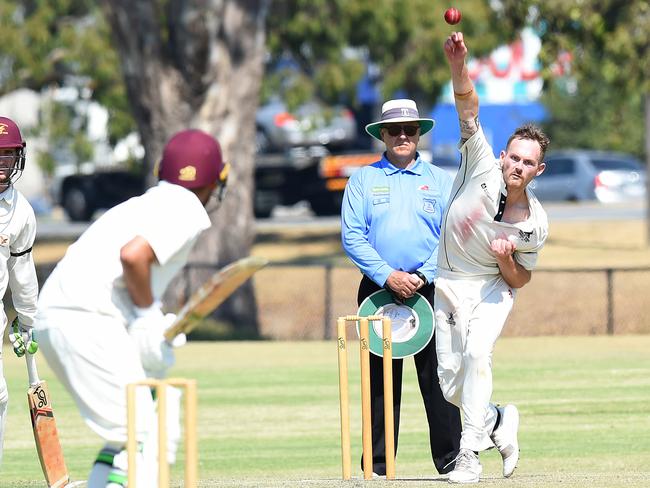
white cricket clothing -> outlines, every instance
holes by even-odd
[[[35,239],[36,231],[36,221],[32,207],[21,193],[12,186],[0,194],[0,297],[5,295],[8,285],[11,289],[14,307],[21,323],[26,326],[31,326],[35,318],[38,293],[38,284],[31,250]],[[0,320],[0,332],[4,335],[7,319],[3,308]]]
[[[0,194],[0,296],[4,296],[8,286],[11,290],[14,308],[21,323],[26,326],[32,326],[36,312],[36,308],[38,293],[38,283],[31,250],[35,239],[36,231],[36,221],[32,207],[21,193],[11,185]],[[4,429],[6,424],[8,397],[7,387],[3,372],[2,342],[7,324],[7,319],[3,306],[0,310],[0,463],[2,462]]]
[[[3,452],[3,443],[4,433],[6,426],[8,401],[9,397],[8,392],[6,381],[4,377],[3,371],[2,356],[2,349],[0,346],[0,468],[2,464]]]
[[[477,452],[492,446],[489,436],[496,421],[496,407],[489,403],[492,393],[492,354],[495,343],[512,308],[516,291],[508,286],[501,276],[476,279],[439,277],[435,283],[435,331],[438,366],[437,371],[442,393],[446,400],[460,408],[464,418],[460,446]]]
[[[70,392],[87,424],[103,438],[110,442],[126,442],[126,385],[145,378],[139,351],[128,333],[127,325],[135,316],[134,305],[124,283],[120,252],[123,246],[137,236],[143,237],[152,246],[158,262],[152,266],[151,286],[155,300],[159,300],[172,279],[186,263],[191,249],[202,231],[210,227],[209,216],[195,194],[181,186],[161,182],[143,195],[131,199],[106,212],[71,246],[43,286],[34,327],[38,330],[40,347],[54,372]],[[155,417],[150,393],[144,389],[138,400],[138,410],[143,416],[138,425],[138,439],[142,441],[151,436],[155,424],[145,422]]]
[[[126,385],[144,379],[145,375],[137,347],[130,337],[126,328],[116,323],[114,318],[85,312],[51,309],[37,315],[37,327],[43,324],[48,327],[38,330],[39,348],[47,360],[48,364],[70,393],[89,427],[108,442],[126,443]],[[137,409],[140,422],[145,422],[146,416],[156,417],[150,391],[143,387],[138,393]],[[147,429],[139,426],[139,434],[146,433]]]
[[[490,248],[490,243],[497,238],[506,238],[516,244],[515,258],[525,269],[532,270],[536,265],[538,252],[542,247],[548,235],[548,224],[546,214],[538,200],[530,189],[526,189],[529,203],[530,215],[526,221],[514,224],[501,221],[507,198],[506,184],[503,178],[500,160],[495,158],[491,147],[485,138],[482,127],[461,146],[461,163],[453,185],[448,207],[443,220],[443,228],[438,255],[438,268],[440,273],[447,275],[446,271],[467,276],[498,275],[499,271],[496,259]]]
[[[499,158],[495,159],[492,149],[480,129],[460,147],[462,155],[461,164],[453,185],[450,203],[445,214],[438,257],[438,277],[435,282],[436,345],[438,361],[438,376],[443,394],[448,401],[460,407],[464,418],[460,448],[481,451],[492,445],[490,438],[497,416],[496,407],[490,403],[492,392],[492,355],[495,343],[513,306],[516,291],[507,284],[500,273],[496,258],[490,248],[491,242],[499,237],[507,239],[516,244],[514,259],[527,270],[535,269],[538,254],[548,237],[548,225],[546,213],[532,191],[526,189],[529,206],[529,218],[523,222],[511,223],[501,221],[506,204],[507,192]]]
[[[184,188],[163,181],[140,196],[132,198],[108,211],[89,227],[77,241],[71,245],[44,285],[39,301],[39,308],[49,309],[53,308],[80,311],[110,316],[126,325],[134,318],[134,307],[123,279],[120,251],[123,246],[137,236],[143,237],[151,246],[158,262],[151,267],[151,283],[154,300],[160,300],[172,279],[186,263],[190,252],[201,232],[210,227],[209,216],[195,194]]]

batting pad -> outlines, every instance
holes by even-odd
[[[385,290],[380,290],[370,295],[362,302],[356,315],[364,317],[372,315],[385,316],[391,318],[392,338],[392,358],[404,358],[412,356],[418,353],[430,342],[434,332],[434,315],[432,307],[426,299],[418,293],[401,304],[395,303],[390,293]],[[370,321],[369,334],[369,346],[372,353],[378,356],[383,357],[382,326],[382,321]],[[359,323],[355,326],[359,335]]]

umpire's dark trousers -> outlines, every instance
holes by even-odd
[[[433,462],[438,472],[442,474],[453,470],[454,464],[446,465],[455,459],[459,449],[461,433],[461,419],[459,409],[445,400],[440,389],[437,374],[437,360],[434,334],[433,338],[425,348],[414,356],[420,390],[423,399],[429,427],[430,446]],[[383,359],[371,353],[370,358],[373,472],[379,475],[386,475],[385,459],[383,369]],[[397,452],[399,428],[403,363],[403,359],[393,359],[393,387],[395,452]],[[358,304],[360,305],[367,296],[382,288],[366,276],[363,276],[358,292]],[[417,291],[433,306],[434,297],[434,284],[430,284]]]

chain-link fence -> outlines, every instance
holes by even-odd
[[[588,270],[570,269],[542,269],[534,271],[532,281],[518,292],[514,307],[502,334],[508,336],[554,335],[641,334],[650,333],[650,301],[647,297],[650,289],[650,268],[605,268]],[[358,270],[351,266],[288,264],[272,263],[255,274],[252,280],[256,296],[261,337],[275,339],[329,339],[335,335],[335,321],[338,316],[357,313],[356,299],[357,289],[361,276]],[[53,265],[37,266],[40,283],[51,273]],[[193,266],[186,267],[185,272],[205,272],[205,266]]]
[[[580,335],[650,333],[650,302],[647,291],[650,287],[650,268],[631,269],[545,269],[534,271],[532,281],[519,291],[514,307],[502,335],[513,336],[538,335]],[[253,277],[260,322],[260,333],[265,337],[277,339],[325,339],[333,337],[336,317],[357,312],[356,295],[361,276],[357,269],[350,266],[270,264]]]

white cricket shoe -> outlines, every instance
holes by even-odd
[[[517,408],[513,405],[509,404],[504,407],[497,407],[499,411],[501,419],[498,428],[492,433],[490,437],[501,454],[503,461],[503,476],[507,478],[511,476],[516,468],[519,457],[519,448],[517,436],[519,423],[519,414]]]
[[[471,449],[460,449],[459,453],[455,460],[455,469],[449,474],[448,483],[464,484],[473,483],[478,483],[480,475],[482,472],[482,465],[480,464],[478,456]]]

